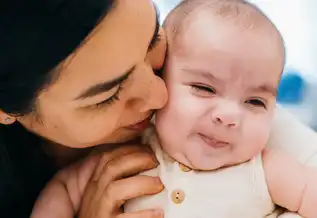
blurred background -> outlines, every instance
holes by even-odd
[[[317,130],[317,60],[317,27],[317,0],[249,0],[259,7],[270,18],[280,31],[284,39],[286,48],[286,59],[285,70],[279,88],[278,103],[290,111],[306,124]],[[177,5],[181,0],[154,0],[160,9],[162,22],[171,9]]]

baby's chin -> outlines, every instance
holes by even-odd
[[[229,157],[223,156],[217,157],[210,157],[196,158],[192,158],[188,157],[187,162],[187,164],[183,163],[192,169],[200,171],[211,171],[234,166],[241,164],[250,160],[252,158],[238,157]]]
[[[235,164],[232,164],[225,160],[225,157],[219,157],[215,158],[211,157],[200,157],[202,156],[197,157],[190,155],[178,155],[172,158],[174,158],[174,159],[188,167],[194,170],[201,171],[209,171],[216,170],[221,168],[230,166]]]
[[[197,162],[197,163],[195,162],[191,163],[191,166],[188,166],[191,168],[198,171],[211,171],[219,169],[230,166],[229,162],[228,164],[227,164],[219,162],[216,162],[210,163],[210,161],[205,162],[201,161]]]

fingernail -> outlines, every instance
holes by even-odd
[[[159,164],[159,162],[154,154],[151,154],[153,160],[158,166]]]
[[[161,181],[160,177],[156,177],[155,180],[156,183],[162,185],[162,181]]]
[[[156,177],[155,182],[156,183],[158,188],[160,189],[158,190],[163,190],[165,188],[164,185],[159,177]]]

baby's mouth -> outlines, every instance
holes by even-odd
[[[225,147],[226,147],[231,144],[228,143],[230,142],[223,141],[213,136],[207,136],[203,134],[199,134],[199,135],[206,144],[213,148],[218,149]]]

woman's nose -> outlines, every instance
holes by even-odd
[[[134,99],[131,99],[130,104],[131,105],[133,106],[135,111],[142,112],[146,112],[152,110],[161,109],[166,104],[168,97],[167,90],[164,81],[153,73],[152,69],[151,68],[151,72],[147,72],[143,74],[143,78],[139,79],[144,81],[140,83],[139,87],[136,87],[138,90]]]
[[[167,90],[164,81],[160,78],[156,76],[154,76],[153,80],[151,80],[148,90],[148,91],[143,94],[143,103],[140,108],[140,112],[144,112],[155,109],[160,109],[165,106],[166,103],[168,98]]]

